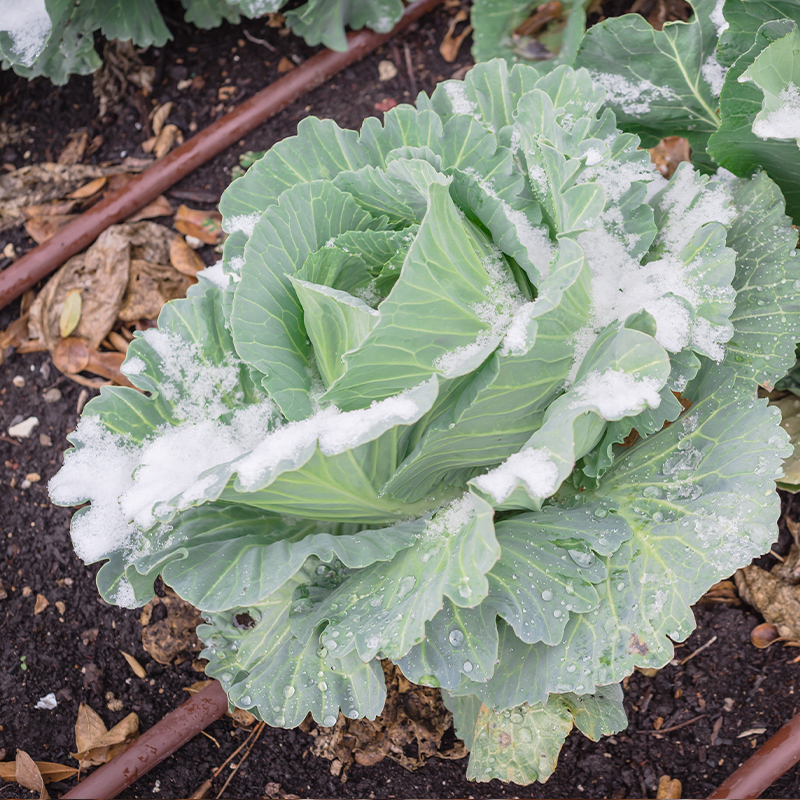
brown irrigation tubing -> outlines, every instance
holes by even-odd
[[[226,695],[218,681],[214,680],[211,684],[169,714],[138,738],[133,744],[107,764],[103,765],[63,796],[61,800],[108,800],[129,786],[224,714],[228,708]]]
[[[787,723],[754,754],[746,761],[713,793],[709,796],[709,800],[743,800],[747,798],[756,798],[780,777],[800,760],[800,713]]]
[[[151,201],[193,170],[228,147],[307,92],[319,86],[346,67],[364,57],[421,16],[436,7],[442,0],[417,0],[407,6],[401,18],[391,32],[380,34],[367,30],[349,33],[348,50],[343,52],[326,50],[319,53],[257,93],[232,111],[191,138],[122,187],[109,195],[75,220],[57,231],[51,239],[36,247],[0,273],[0,309],[53,271],[69,258],[87,247],[110,225],[120,222]]]

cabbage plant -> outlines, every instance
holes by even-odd
[[[149,601],[157,575],[202,611],[207,674],[219,679],[232,703],[274,726],[294,727],[310,713],[319,725],[380,714],[386,696],[380,659],[391,659],[417,684],[439,687],[471,752],[468,778],[545,781],[573,724],[594,740],[625,727],[620,681],[636,667],[662,668],[696,625],[689,605],[715,582],[770,548],[779,508],[773,482],[789,449],[778,411],[756,397],[757,384],[777,380],[793,361],[800,316],[796,293],[800,264],[781,193],[769,177],[703,176],[686,162],[667,183],[651,166],[635,135],[620,132],[589,72],[563,66],[546,75],[498,60],[476,66],[463,82],[450,81],[352,132],[310,117],[227,188],[220,205],[228,233],[223,260],[202,275],[190,297],[165,305],[157,325],[132,342],[123,369],[137,388],[106,388],[87,405],[62,468],[49,485],[55,503],[84,505],[72,518],[75,551],[85,562],[105,561],[96,580],[105,600],[131,608]]]
[[[94,47],[94,32],[99,31],[108,39],[131,40],[136,47],[162,46],[172,38],[155,0],[0,0],[0,66],[28,78],[43,76],[50,78],[57,85],[66,83],[71,74],[89,75],[101,66],[102,61]],[[310,45],[322,44],[335,50],[347,50],[346,27],[357,29],[367,26],[378,32],[389,32],[403,13],[402,0],[309,0],[285,12],[286,25]],[[185,20],[203,29],[215,28],[225,22],[236,24],[244,17],[256,18],[282,10],[287,0],[181,0],[185,13]]]

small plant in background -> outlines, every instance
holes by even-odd
[[[136,47],[162,46],[172,38],[155,0],[120,2],[116,0],[33,0],[27,3],[10,0],[4,4],[0,18],[0,64],[27,78],[46,76],[58,85],[66,83],[71,74],[91,74],[103,63],[94,48],[94,32],[99,31],[108,39],[131,40]],[[402,15],[402,0],[310,0],[285,13],[286,25],[310,45],[322,44],[334,50],[347,50],[345,27],[358,29],[366,26],[378,32],[388,32]],[[242,17],[257,18],[280,11],[287,0],[181,0],[185,10],[185,20],[202,29],[214,28],[225,22],[237,24]]]
[[[477,61],[503,54],[509,61],[543,58],[534,67],[543,73],[562,63],[583,67],[608,91],[606,104],[614,110],[621,129],[640,135],[644,147],[652,147],[663,137],[676,135],[689,138],[694,164],[707,171],[720,166],[743,178],[762,168],[782,188],[790,215],[800,222],[800,30],[800,5],[789,0],[769,3],[749,0],[692,0],[694,15],[688,22],[668,22],[659,31],[637,13],[607,19],[585,31],[585,6],[564,4],[566,19],[531,42],[512,33],[529,13],[531,4],[477,0],[472,13],[476,30],[474,54]]]
[[[88,404],[50,492],[57,504],[91,503],[75,513],[71,530],[77,553],[87,562],[106,561],[97,578],[104,599],[130,608],[149,601],[157,575],[203,612],[208,675],[218,677],[232,702],[274,726],[295,727],[310,713],[320,725],[380,713],[386,695],[380,658],[392,659],[411,681],[440,688],[471,754],[468,777],[523,782],[546,779],[573,724],[593,739],[625,727],[620,681],[636,667],[662,668],[695,625],[690,606],[711,585],[770,548],[779,507],[773,484],[788,449],[778,412],[756,397],[757,384],[777,380],[792,365],[800,318],[794,295],[800,264],[781,192],[768,175],[707,177],[685,162],[667,183],[653,168],[636,135],[621,132],[589,72],[562,66],[541,77],[536,70],[495,60],[475,67],[463,82],[446,81],[429,97],[365,122],[359,134],[310,117],[232,183],[220,202],[227,238],[222,262],[204,273],[189,297],[164,306],[158,325],[131,343],[123,369],[140,391],[113,387]]]

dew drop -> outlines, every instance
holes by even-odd
[[[450,632],[449,637],[450,644],[454,647],[460,647],[463,643],[465,638],[463,632],[457,629]]]
[[[546,589],[542,591],[542,600],[546,602],[550,602],[553,598],[553,594],[550,590]]]
[[[473,670],[473,666],[471,662],[469,661],[465,661],[463,665],[463,671],[468,673],[472,671]]]
[[[252,698],[248,695],[243,695],[239,701],[240,707],[246,707],[252,705]]]
[[[335,725],[337,721],[337,717],[333,715],[326,715],[323,720],[323,727],[331,727]]]

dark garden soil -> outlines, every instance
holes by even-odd
[[[13,760],[17,747],[37,760],[73,764],[74,729],[79,703],[87,703],[111,726],[134,711],[144,731],[188,697],[183,688],[202,678],[189,658],[178,666],[162,666],[143,649],[139,612],[111,607],[100,599],[93,581],[97,568],[84,566],[72,553],[68,529],[71,511],[50,505],[45,484],[60,466],[66,433],[77,425],[78,408],[89,394],[54,370],[48,354],[19,355],[7,350],[0,371],[0,655],[0,760]],[[676,660],[652,678],[637,672],[625,683],[629,730],[595,744],[576,732],[567,740],[556,772],[546,785],[470,784],[465,779],[466,761],[432,760],[414,773],[387,759],[371,767],[353,766],[345,781],[331,775],[329,762],[311,754],[312,738],[303,732],[267,729],[224,793],[229,798],[273,796],[382,798],[553,797],[654,797],[659,777],[666,774],[683,781],[683,797],[704,797],[800,708],[800,665],[796,648],[757,650],[750,643],[749,632],[761,619],[746,607],[697,606],[698,630],[676,652]],[[173,188],[169,198],[196,207],[213,208],[243,150],[261,150],[294,133],[299,120],[310,114],[334,118],[343,126],[356,127],[385,100],[405,102],[471,63],[467,40],[454,64],[444,63],[437,49],[457,6],[441,9],[383,49],[304,98]],[[282,56],[300,62],[313,51],[256,21],[203,33],[183,24],[178,2],[166,5],[168,21],[177,38],[159,51],[143,53],[142,60],[157,67],[153,100],[175,102],[170,120],[188,136],[275,78]],[[153,103],[130,86],[116,109],[100,122],[91,78],[73,78],[67,87],[53,87],[41,79],[30,83],[0,72],[0,123],[29,126],[23,140],[0,146],[1,160],[14,166],[56,159],[71,132],[84,130],[103,139],[91,160],[96,162],[143,155],[140,145],[150,134],[147,118]],[[226,716],[121,795],[140,798],[188,798],[249,734]],[[800,771],[794,769],[767,791],[774,798],[800,797]],[[31,415],[41,421],[29,439],[7,438],[7,427]],[[19,228],[0,236],[23,252],[33,244]],[[378,63],[386,58],[398,67],[395,79],[378,81]],[[136,677],[120,653],[131,653],[147,670],[147,678]],[[0,798],[33,796],[14,783],[0,786]],[[19,303],[0,312],[0,330],[18,317]],[[54,710],[35,709],[38,700],[53,691],[59,703]],[[784,499],[784,514],[800,520],[800,504]],[[48,785],[51,796],[58,796],[74,784],[73,780]],[[780,554],[788,550],[788,534],[783,530],[774,549]],[[278,52],[247,39],[243,31],[270,42]],[[177,89],[178,83],[197,76],[194,88]],[[37,595],[45,596],[48,606],[36,614]],[[216,259],[211,247],[201,252],[209,264]],[[228,770],[214,784],[215,795],[228,775]],[[684,661],[715,636],[713,644]]]

